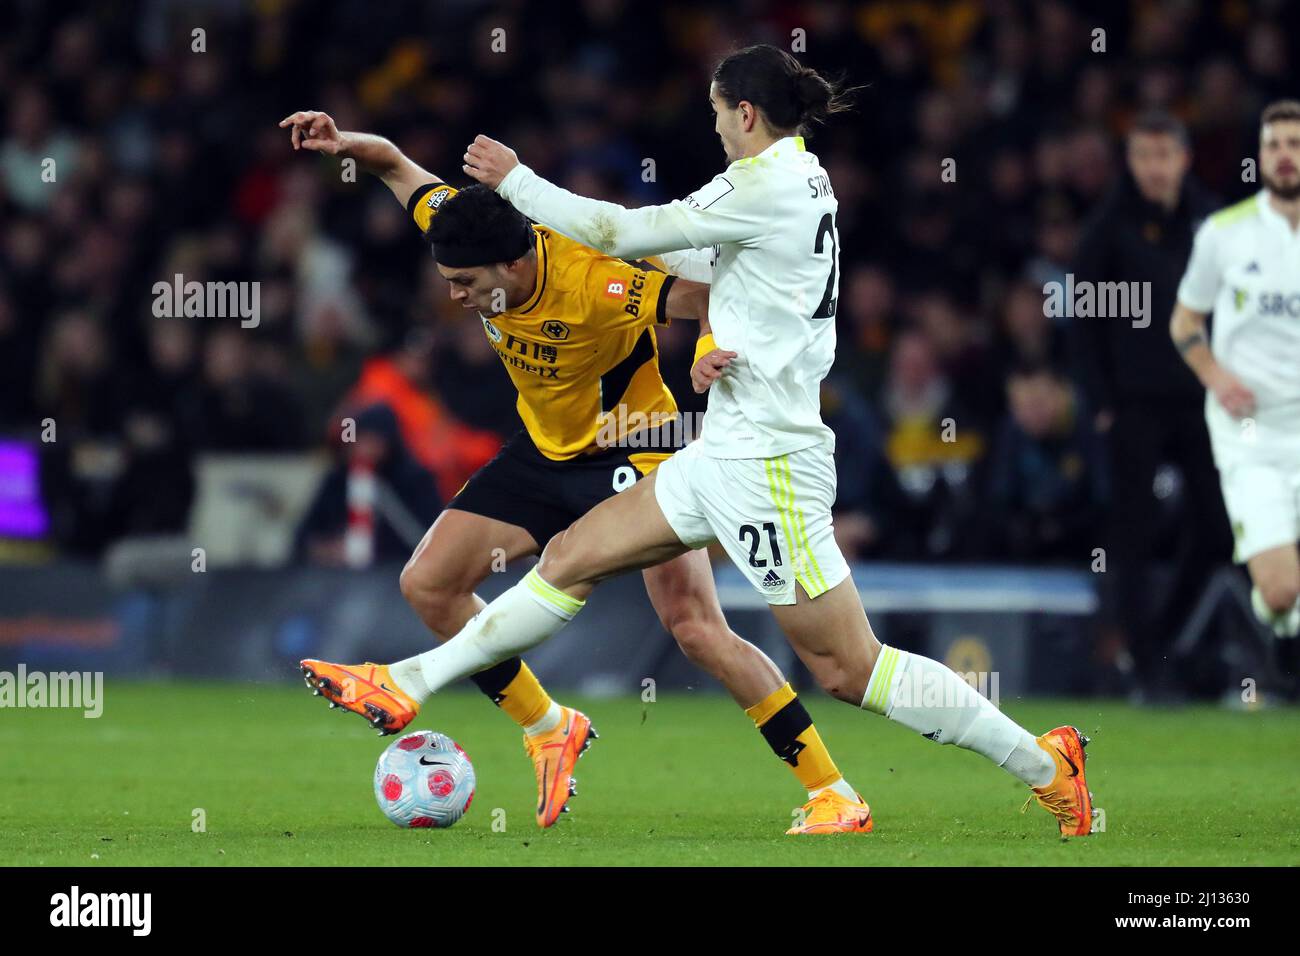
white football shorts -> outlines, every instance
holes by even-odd
[[[1221,485],[1235,543],[1234,562],[1244,563],[1264,551],[1281,546],[1294,545],[1300,537],[1300,461],[1296,462],[1294,468],[1287,468],[1279,463],[1237,461],[1220,472]]]
[[[832,450],[824,444],[770,459],[727,459],[704,456],[699,442],[691,443],[656,468],[655,489],[657,501],[670,526],[685,545],[694,549],[718,540],[734,563],[771,605],[796,604],[796,581],[811,599],[834,587],[849,575],[849,568],[833,536],[831,514],[836,495],[836,475]]]

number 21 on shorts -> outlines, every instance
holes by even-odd
[[[758,552],[762,538],[759,529],[751,524],[742,524],[739,529],[739,540],[749,547],[749,565],[756,568],[763,568],[768,566],[767,559],[758,557]],[[770,521],[762,523],[762,530],[766,533],[772,565],[780,567],[783,563],[777,537],[775,523]]]

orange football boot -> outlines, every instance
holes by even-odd
[[[1056,766],[1055,778],[1047,785],[1040,788],[1031,788],[1032,796],[1021,809],[1023,813],[1034,799],[1057,818],[1061,836],[1086,836],[1093,832],[1101,811],[1093,808],[1092,797],[1085,780],[1085,748],[1090,739],[1071,726],[1061,726],[1037,738],[1037,743],[1052,756]]]
[[[314,659],[304,659],[300,663],[305,682],[317,696],[324,696],[333,708],[342,708],[362,716],[383,736],[398,733],[409,724],[419,711],[419,703],[398,688],[386,665],[367,662],[359,665],[342,665]]]
[[[827,788],[804,804],[802,821],[785,831],[787,835],[799,835],[849,833],[870,833],[874,827],[869,805],[858,795],[856,803],[831,789]]]
[[[568,812],[568,799],[576,793],[576,779],[571,776],[574,765],[598,735],[587,716],[572,708],[561,706],[562,715],[559,724],[549,732],[533,735],[524,734],[525,749],[535,766],[539,796],[536,818],[537,824],[544,829],[552,826],[563,812]]]

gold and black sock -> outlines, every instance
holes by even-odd
[[[519,657],[512,657],[470,677],[481,691],[523,728],[539,721],[550,707],[552,700],[531,670]]]
[[[841,775],[807,712],[790,685],[786,683],[761,701],[746,711],[776,755],[789,764],[802,786],[810,792],[830,786],[840,779]]]

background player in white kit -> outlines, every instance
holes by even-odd
[[[1208,218],[1198,232],[1171,321],[1171,337],[1207,390],[1205,417],[1236,544],[1234,559],[1247,565],[1253,583],[1252,600],[1256,615],[1280,637],[1295,638],[1300,632],[1300,554],[1296,551],[1300,530],[1300,101],[1286,100],[1267,106],[1261,117],[1259,172],[1264,188],[1255,195]],[[1206,317],[1213,311],[1213,329],[1207,340]]]
[[[539,178],[501,144],[480,135],[466,153],[466,173],[495,188],[522,212],[610,255],[631,258],[689,248],[697,251],[664,259],[684,277],[711,281],[710,326],[725,354],[711,353],[702,360],[723,372],[713,383],[701,438],[666,462],[649,478],[606,501],[548,543],[539,565],[516,586],[488,605],[453,640],[394,669],[423,678],[401,688],[419,700],[456,680],[543,641],[575,616],[596,584],[609,576],[655,564],[716,539],[767,600],[789,641],[823,688],[837,698],[885,716],[939,743],[951,743],[981,753],[1032,787],[1036,799],[1057,818],[1062,835],[1087,835],[1095,817],[1084,777],[1084,736],[1064,725],[1035,739],[946,667],[928,658],[882,645],[874,637],[830,525],[835,494],[834,435],[820,419],[819,386],[834,357],[838,256],[837,205],[828,177],[799,134],[811,123],[845,107],[835,87],[783,51],[763,44],[724,58],[714,73],[709,95],[729,167],[684,201],[633,210],[576,196]]]

